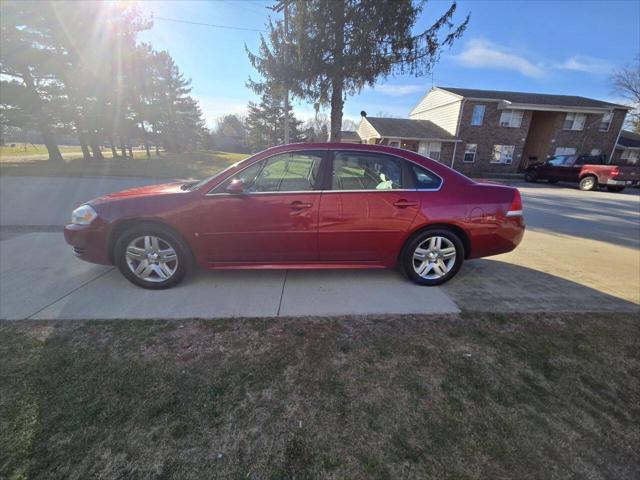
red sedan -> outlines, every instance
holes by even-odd
[[[521,198],[517,189],[506,186],[478,183],[439,163],[409,151],[374,145],[325,143],[287,145],[269,149],[233,165],[213,177],[197,182],[181,182],[137,188],[100,197],[81,206],[73,212],[72,223],[65,228],[65,237],[78,258],[95,263],[116,265],[125,277],[135,284],[147,288],[165,288],[179,283],[194,264],[207,268],[220,269],[401,268],[412,281],[424,285],[438,285],[454,277],[464,260],[509,252],[519,244],[524,233]]]

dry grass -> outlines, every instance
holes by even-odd
[[[466,316],[379,318],[100,322],[0,323],[0,478],[167,478],[308,479],[433,478],[478,479],[525,478],[636,479],[640,472],[640,329],[636,320],[622,315],[554,315]]]
[[[63,164],[52,164],[44,158],[38,159],[31,159],[27,157],[4,156],[0,157],[0,174],[4,175],[51,176],[113,176],[130,177],[179,178],[205,178],[212,175],[231,164],[247,157],[247,154],[242,154],[216,151],[190,152],[179,154],[161,153],[160,157],[153,154],[149,160],[144,151],[134,151],[134,158],[110,158],[110,151],[105,153],[105,160],[85,162],[81,157],[66,158]]]

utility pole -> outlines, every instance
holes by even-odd
[[[284,89],[284,144],[288,144],[290,142],[289,119],[289,74],[287,70],[285,74]],[[285,66],[287,66],[289,45],[289,27],[288,29],[289,17],[288,0],[283,0],[284,6],[284,37],[285,41],[284,56],[284,60]]]

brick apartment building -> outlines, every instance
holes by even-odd
[[[435,159],[465,173],[511,173],[521,171],[530,163],[540,162],[556,154],[580,154],[603,155],[607,161],[611,160],[629,107],[583,97],[545,94],[433,87],[410,113],[408,119],[384,118],[363,116],[357,131],[362,143],[383,144],[411,150]]]
[[[640,133],[637,133],[623,130],[620,135],[614,152],[613,158],[611,163],[622,165],[636,165],[640,164]]]

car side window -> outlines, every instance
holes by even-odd
[[[552,166],[561,166],[565,164],[566,158],[567,157],[562,156],[560,157],[556,157],[548,161],[548,164]]]
[[[310,191],[315,189],[316,182],[322,158],[321,154],[312,154],[304,152],[290,152],[271,157],[267,159],[264,166],[255,179],[252,185],[245,186],[245,190],[252,192],[303,191]]]
[[[212,190],[210,193],[214,194],[217,193],[225,193],[226,189],[229,184],[235,180],[241,180],[246,187],[253,184],[258,174],[264,166],[265,160],[263,160],[253,164],[246,168],[238,172],[234,175],[226,180],[221,184]]]
[[[402,166],[401,159],[387,155],[353,151],[355,152],[335,152],[332,165],[331,180],[333,190],[387,190],[403,188],[402,179]]]
[[[410,167],[415,177],[415,187],[418,189],[437,189],[441,186],[442,180],[437,176],[435,174],[420,166],[415,164],[410,164]]]
[[[260,192],[281,192],[310,191],[315,189],[322,159],[322,153],[310,152],[289,152],[274,156],[256,163],[239,172],[215,189],[213,193],[223,193],[231,181],[239,179],[243,181],[245,193]]]

